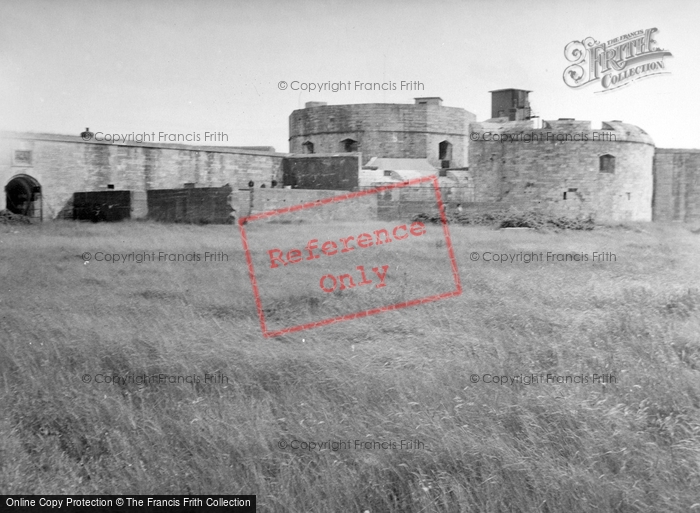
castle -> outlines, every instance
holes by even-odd
[[[143,217],[160,206],[157,191],[180,191],[184,188],[209,190],[227,185],[233,190],[255,190],[257,196],[268,199],[267,207],[294,196],[293,191],[349,191],[402,181],[436,173],[447,205],[467,208],[540,207],[568,214],[593,214],[601,221],[699,221],[700,213],[700,150],[660,149],[643,129],[620,121],[606,121],[599,129],[587,121],[565,119],[536,121],[529,104],[529,91],[516,89],[493,90],[491,119],[477,123],[475,115],[461,108],[443,106],[440,97],[416,98],[414,104],[376,104],[330,105],[312,101],[289,116],[289,153],[279,153],[268,147],[237,147],[203,146],[134,140],[119,142],[81,136],[8,132],[0,133],[0,181],[6,188],[0,199],[0,208],[44,219],[72,216],[76,193],[129,191],[131,202],[127,217]]]

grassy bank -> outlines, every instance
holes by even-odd
[[[18,494],[257,493],[260,511],[544,511],[687,511],[700,506],[700,236],[681,226],[648,225],[557,234],[456,226],[451,228],[464,293],[458,297],[270,339],[262,337],[237,229],[231,226],[167,226],[143,223],[105,225],[48,223],[42,226],[0,227],[0,492]],[[229,261],[111,263],[95,261],[95,253],[154,252],[176,254],[225,252]],[[268,240],[278,243],[329,227],[270,224],[261,229]],[[493,262],[493,255],[540,254],[588,254],[589,261]],[[429,249],[396,244],[391,265],[409,264],[430,257]],[[134,377],[160,375],[190,377],[189,382],[136,384]],[[569,377],[585,383],[531,383],[532,375]],[[432,268],[423,264],[424,274],[411,276],[410,283],[419,289],[431,283]],[[360,223],[338,227],[339,236],[364,231]],[[289,318],[313,306],[287,302]],[[593,252],[615,254],[615,261],[590,261]],[[490,375],[515,377],[507,384],[488,383]],[[83,252],[90,252],[94,258],[86,265]],[[312,442],[328,446],[302,449]],[[116,375],[117,383],[99,383]]]

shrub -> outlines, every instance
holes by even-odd
[[[501,228],[519,227],[540,230],[593,230],[596,225],[593,214],[569,217],[548,212],[535,210],[529,211],[501,210],[489,212],[477,212],[445,213],[448,224],[494,226]],[[436,224],[441,222],[439,214],[430,214],[422,213],[413,216],[412,221],[428,222]]]

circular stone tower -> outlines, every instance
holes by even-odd
[[[428,98],[416,98],[414,104],[376,104],[328,105],[323,102],[307,102],[306,108],[293,111],[290,117],[290,153],[322,153],[361,152],[363,165],[372,157],[395,158],[416,158],[427,159],[434,166],[440,168],[458,168],[467,166],[469,124],[475,120],[475,115],[461,108],[443,107],[441,98],[432,97]]]
[[[472,124],[469,151],[469,175],[474,184],[474,201],[528,207],[539,206],[569,214],[594,214],[597,220],[614,221],[652,221],[652,207],[654,142],[640,127],[616,121],[604,122],[599,130],[591,129],[590,121],[578,121],[571,119],[560,119],[555,121],[543,121],[543,127],[535,130],[531,121],[482,122]]]

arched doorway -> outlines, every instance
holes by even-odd
[[[6,208],[11,212],[29,217],[42,219],[42,202],[41,187],[38,181],[34,178],[28,175],[17,175],[11,179],[5,187],[6,203]]]

